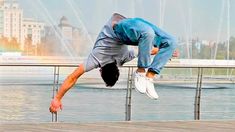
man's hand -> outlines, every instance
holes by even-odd
[[[50,108],[49,109],[51,113],[56,113],[60,108],[62,111],[62,105],[61,101],[56,98],[55,98],[51,101]]]
[[[159,49],[155,47],[151,50],[151,55],[156,55],[158,53]]]

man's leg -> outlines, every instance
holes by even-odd
[[[145,33],[142,34],[142,36],[139,41],[138,46],[139,51],[138,56],[138,68],[135,74],[135,80],[134,78],[136,90],[141,93],[146,93],[146,77],[145,68],[148,68],[150,66],[151,58],[150,52],[152,48],[152,42],[154,39],[155,34],[154,33],[152,29],[150,29],[149,32]]]
[[[155,56],[153,61],[146,74],[147,77],[149,81],[147,81],[147,86],[146,93],[150,98],[157,99],[158,97],[158,96],[154,88],[154,84],[150,82],[152,81],[155,74],[159,74],[160,72],[168,61],[172,56],[173,53],[175,49],[175,45],[174,41],[170,43],[163,43],[159,49],[160,49],[157,55]]]
[[[170,41],[163,43],[159,49],[159,52],[158,53],[154,58],[150,66],[146,75],[148,77],[153,78],[155,74],[160,74],[161,71],[165,65],[169,60],[171,58],[174,51],[176,47],[176,43],[173,41]]]
[[[138,65],[137,65],[138,67],[137,71],[141,72],[145,72],[145,68],[148,68],[149,67],[151,63],[150,64],[151,60],[151,56],[150,54],[152,47],[152,42],[154,38],[154,34],[152,33],[147,33],[149,34],[144,34],[140,40],[138,46],[139,51],[138,52]]]

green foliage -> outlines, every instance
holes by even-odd
[[[192,58],[195,59],[227,59],[227,42],[225,42],[217,44],[217,53],[216,53],[215,53],[216,45],[215,43],[212,43],[208,45],[202,44],[197,40],[193,40],[192,43],[192,47],[190,47],[192,54]],[[229,52],[229,58],[230,60],[234,60],[235,58],[235,37],[231,37],[230,39]],[[184,56],[187,52],[185,47],[181,47],[183,54],[181,57],[182,58],[189,58]],[[198,42],[199,44],[201,46],[198,46]],[[216,54],[216,58],[215,55],[215,54]]]
[[[235,57],[235,37],[231,37],[230,40],[230,59],[233,59],[234,61]]]
[[[175,77],[179,76],[183,76],[186,77],[191,75],[193,76],[197,76],[198,74],[198,69],[196,68],[184,68],[186,69],[182,68],[165,68],[162,72],[161,74],[164,75],[164,74],[166,75],[177,76]],[[231,73],[231,75],[235,75],[235,71],[231,70],[233,69],[221,68],[216,68],[218,69],[214,68],[213,69],[211,68],[204,68],[203,71],[203,75],[207,76],[214,75],[227,75],[227,69],[230,76]]]

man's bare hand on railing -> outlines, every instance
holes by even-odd
[[[59,109],[62,110],[62,105],[61,100],[60,100],[56,98],[55,98],[51,101],[50,108],[49,109],[51,113],[56,113]]]
[[[51,102],[50,107],[49,109],[51,113],[56,113],[60,108],[62,111],[62,101],[61,103],[62,98],[67,91],[71,88],[72,88],[74,84],[75,84],[77,80],[85,71],[84,72],[84,68],[83,64],[80,64],[75,70],[75,71],[68,76],[63,83],[59,89],[58,93],[56,95],[52,101]]]

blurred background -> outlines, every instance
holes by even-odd
[[[235,0],[147,0],[129,0],[127,1],[121,0],[38,0],[1,0],[0,21],[0,54],[5,55],[14,53],[19,55],[28,56],[65,56],[71,58],[81,56],[86,56],[90,51],[99,32],[103,26],[115,11],[127,17],[141,17],[151,22],[175,36],[178,40],[179,44],[178,48],[181,53],[180,58],[215,59],[234,59],[235,55],[235,24],[235,20],[234,16],[235,10]]]

